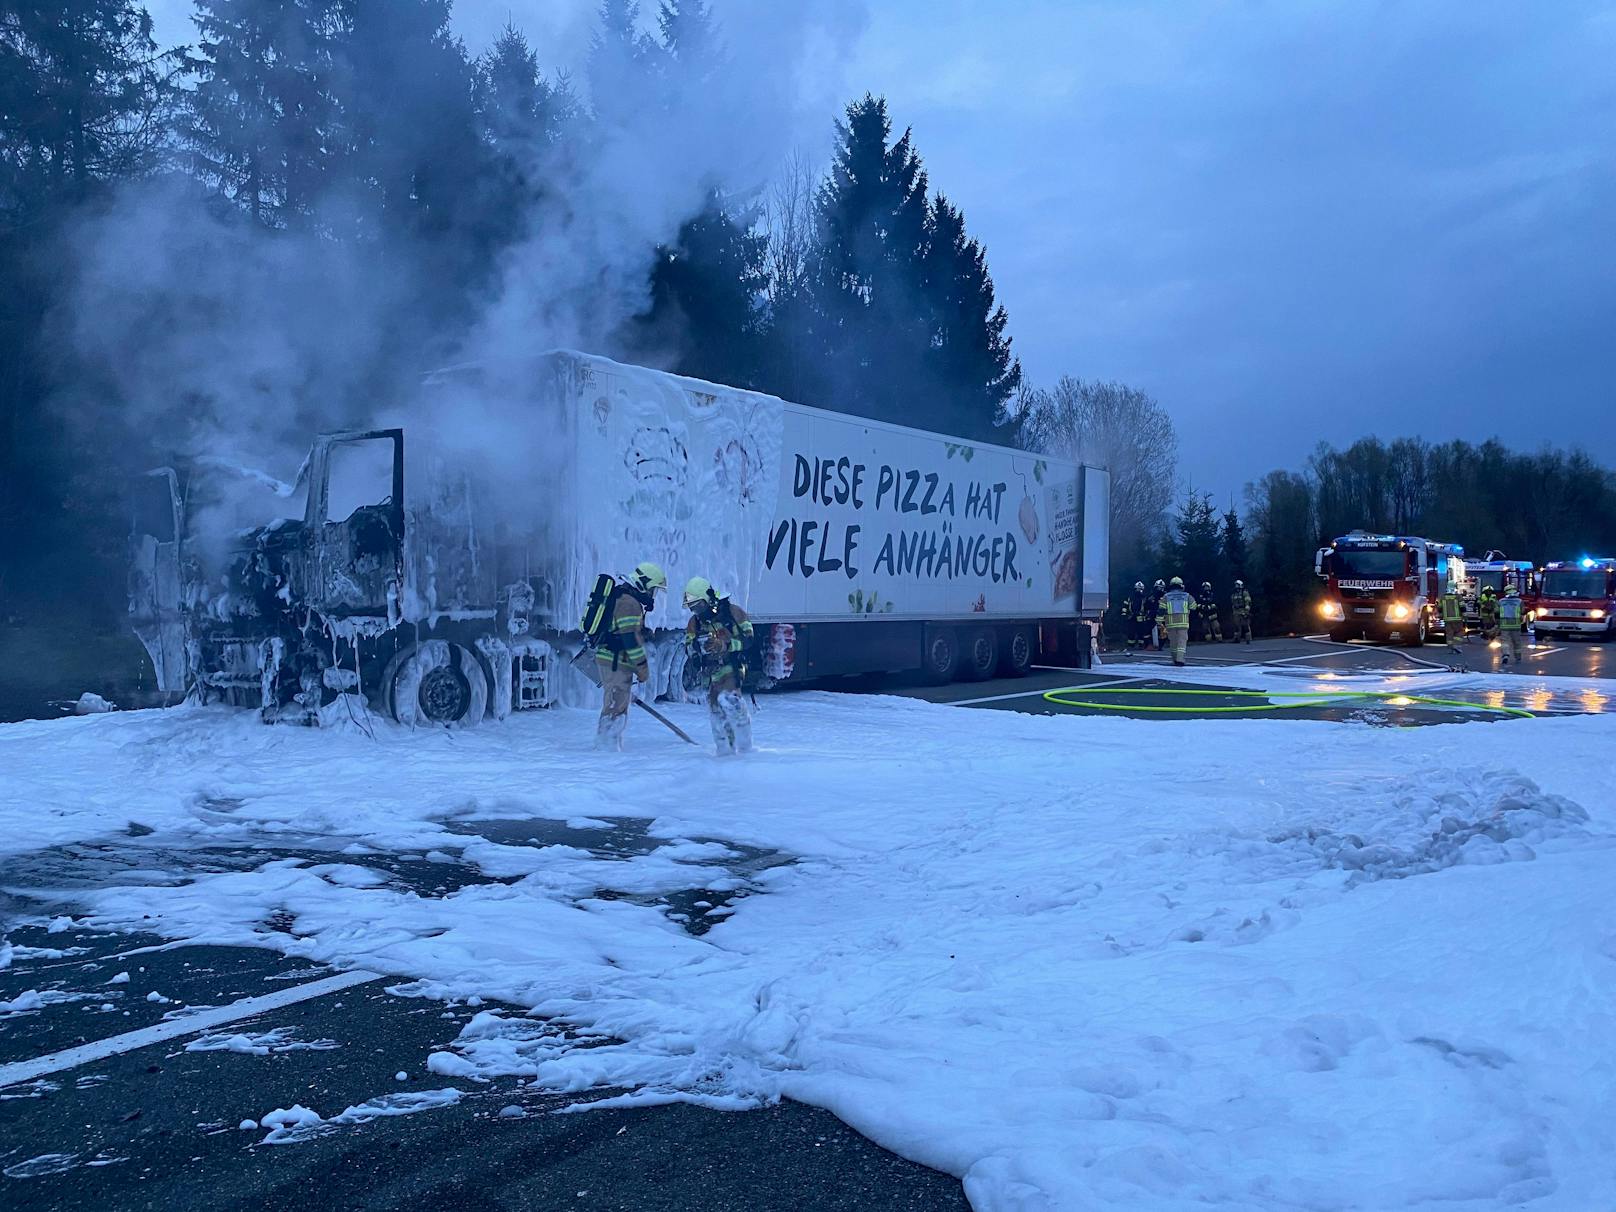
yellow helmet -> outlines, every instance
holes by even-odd
[[[711,604],[716,602],[720,596],[713,585],[705,578],[697,576],[689,579],[683,593],[684,605],[691,610],[704,603]]]
[[[659,589],[666,589],[667,585],[666,575],[660,566],[648,560],[637,565],[631,577],[631,584],[640,591],[649,593]]]

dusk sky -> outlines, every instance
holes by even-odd
[[[870,90],[887,95],[896,125],[910,126],[934,184],[958,203],[985,246],[1029,379],[1042,385],[1063,374],[1125,381],[1157,396],[1176,420],[1184,481],[1226,502],[1271,467],[1299,467],[1316,442],[1416,434],[1435,440],[1500,436],[1513,445],[1576,444],[1616,466],[1616,166],[1616,4],[1592,0],[1269,3],[873,0],[834,5],[850,51],[811,80],[816,105]],[[457,6],[457,26],[475,52],[512,16],[548,63],[575,64],[591,26],[594,2],[464,2]],[[185,0],[154,4],[163,40],[190,38]],[[833,111],[799,136],[810,152],[822,153]]]

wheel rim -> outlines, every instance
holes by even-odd
[[[1030,664],[1030,644],[1027,637],[1024,633],[1018,632],[1013,635],[1011,642],[1011,661],[1017,668]]]
[[[994,654],[991,640],[985,636],[979,636],[973,643],[973,658],[976,669],[987,669],[992,662]]]
[[[939,671],[947,669],[953,658],[953,650],[951,642],[946,636],[939,634],[932,641],[931,652],[933,667]]]
[[[459,671],[446,666],[440,666],[430,671],[422,678],[418,695],[421,711],[427,718],[436,722],[454,722],[464,717],[470,709],[471,689],[466,679]]]

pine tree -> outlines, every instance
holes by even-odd
[[[894,143],[885,100],[868,94],[848,106],[845,120],[836,123],[837,144],[831,168],[816,200],[821,239],[813,267],[813,365],[809,383],[819,403],[879,419],[925,425],[933,420],[926,402],[910,398],[924,374],[929,338],[927,322],[918,307],[928,214],[927,179],[908,130]]]
[[[1198,593],[1203,582],[1219,580],[1219,530],[1210,495],[1191,495],[1183,500],[1174,519],[1172,530],[1163,550],[1164,559],[1172,569],[1166,576],[1178,575],[1183,578],[1187,590],[1192,594]]]
[[[1236,511],[1232,505],[1223,516],[1219,548],[1226,571],[1226,578],[1231,584],[1234,579],[1245,580],[1249,571],[1249,550],[1243,527]]]
[[[152,39],[152,22],[145,9],[128,0],[74,0],[70,3],[31,4],[0,0],[0,223],[15,222],[52,204],[82,200],[103,182],[139,175],[154,167],[162,150],[173,92],[170,79],[182,60],[175,52],[160,53]]]
[[[922,282],[930,323],[928,380],[940,394],[944,413],[936,419],[943,431],[980,439],[992,438],[995,421],[1007,399],[1017,390],[1023,377],[1019,360],[1014,358],[1005,331],[1009,317],[998,302],[982,245],[967,234],[963,214],[940,193],[933,201],[928,217]]]
[[[268,227],[310,225],[343,144],[338,106],[332,92],[335,44],[343,26],[340,0],[197,0],[200,59],[192,66],[196,84],[190,95],[187,137],[194,174],[219,195]]]
[[[680,351],[674,368],[680,373],[734,386],[757,387],[762,343],[760,301],[765,284],[765,238],[755,230],[751,214],[733,215],[726,209],[723,195],[714,191],[702,211],[682,225],[675,245],[661,250],[652,274],[650,311],[637,322],[639,344],[652,344]]]

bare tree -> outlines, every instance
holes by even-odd
[[[768,275],[767,297],[770,305],[776,308],[799,297],[805,289],[810,257],[815,238],[815,198],[820,176],[806,152],[797,147],[787,158],[778,177],[768,191],[762,204],[761,222],[769,237],[765,268]]]
[[[1024,388],[1010,412],[1023,444],[1047,453],[1107,468],[1111,473],[1112,547],[1114,551],[1159,532],[1172,496],[1176,470],[1177,437],[1172,422],[1160,404],[1148,394],[1119,383],[1086,382],[1064,375],[1051,390]]]

